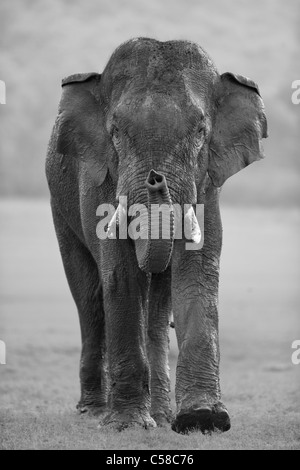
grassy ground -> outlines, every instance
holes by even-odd
[[[225,401],[231,414],[233,428],[228,433],[206,436],[196,433],[185,436],[178,435],[168,429],[145,431],[128,430],[117,434],[97,429],[97,419],[76,415],[75,406],[79,396],[78,366],[80,349],[80,336],[76,313],[63,273],[47,202],[1,201],[0,206],[1,225],[0,240],[0,338],[7,343],[7,365],[0,365],[0,449],[273,449],[300,449],[300,367],[291,363],[291,342],[300,338],[299,303],[300,256],[299,241],[300,215],[293,210],[245,209],[223,208],[224,242],[221,271],[220,307],[221,355],[221,382]],[[175,342],[172,335],[171,363],[174,401],[174,367],[177,352]]]

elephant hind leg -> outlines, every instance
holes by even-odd
[[[98,414],[105,411],[107,399],[107,386],[105,334],[104,313],[102,295],[97,265],[88,249],[69,226],[64,218],[56,207],[52,205],[52,210],[55,228],[65,271],[71,292],[78,310],[81,331],[82,347],[80,362],[81,397],[76,408],[82,413],[88,412],[94,414]]]

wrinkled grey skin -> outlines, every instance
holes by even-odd
[[[176,378],[176,396],[177,412],[171,428],[182,434],[196,428],[204,432],[218,429],[225,431],[231,427],[228,413],[222,402],[219,381],[218,300],[219,263],[222,240],[222,230],[219,209],[219,189],[227,178],[262,157],[261,139],[266,136],[266,120],[257,86],[250,79],[227,73],[220,76],[210,57],[196,44],[186,41],[159,42],[153,39],[139,38],[125,43],[115,51],[102,74],[78,74],[64,80],[59,112],[50,142],[46,167],[55,227],[68,282],[78,309],[82,336],[82,352],[80,366],[81,396],[78,406],[79,411],[105,412],[101,424],[121,429],[134,424],[150,427],[171,421],[168,362],[168,332],[170,316],[173,312],[179,351]],[[162,267],[159,260],[170,246],[161,244],[156,251],[156,273],[151,273],[147,263],[142,266],[133,240],[98,239],[96,235],[98,205],[105,202],[117,206],[118,196],[128,196],[128,205],[135,203],[149,204],[152,194],[145,182],[152,169],[165,178],[170,203],[187,204],[201,203],[205,206],[204,243],[202,250],[185,251],[185,240],[175,240],[168,265]]]

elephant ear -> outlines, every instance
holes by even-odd
[[[217,112],[210,144],[210,155],[208,171],[214,185],[218,187],[222,186],[226,179],[247,166],[251,163],[264,157],[263,151],[261,143],[261,139],[267,137],[267,123],[264,111],[264,106],[259,91],[258,86],[248,78],[230,73],[224,73],[221,77],[221,82]]]
[[[105,147],[105,135],[103,121],[103,116],[99,96],[99,88],[101,75],[97,73],[85,73],[72,75],[62,80],[62,86],[63,90],[59,108],[59,118],[57,142],[57,151],[66,156],[78,159],[83,164],[97,186],[102,184],[107,174],[107,167]]]

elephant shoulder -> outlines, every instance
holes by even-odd
[[[76,83],[80,83],[85,82],[94,78],[100,78],[101,76],[100,74],[95,72],[90,72],[92,73],[79,73],[70,75],[62,79],[62,87],[66,85]]]

